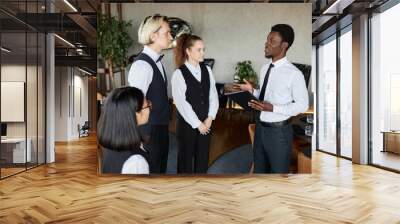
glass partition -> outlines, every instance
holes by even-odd
[[[325,151],[331,153],[336,154],[336,135],[337,131],[336,118],[336,99],[337,95],[336,84],[336,76],[337,78],[336,69],[336,38],[332,37],[327,42],[320,45],[318,49],[319,62],[318,73],[319,78],[318,111],[319,111],[318,116],[319,121],[318,124],[318,150]]]
[[[45,46],[46,42],[45,38],[45,34],[26,24],[17,18],[27,15],[26,12],[31,13],[39,13],[43,11],[43,6],[45,1],[1,1],[0,6],[5,11],[0,11],[0,41],[1,49],[0,66],[1,96],[0,103],[1,132],[0,157],[0,179],[27,170],[45,162],[45,63],[46,57]],[[5,13],[6,10],[18,8],[18,13]]]
[[[3,33],[1,35],[2,56],[1,57],[1,104],[0,108],[1,112],[1,122],[3,127],[1,143],[1,154],[2,168],[1,173],[3,178],[4,177],[26,170],[26,162],[30,162],[31,155],[30,142],[27,145],[26,136],[27,132],[26,117],[26,105],[27,75],[27,50],[26,45],[27,37],[25,32],[11,33]]]

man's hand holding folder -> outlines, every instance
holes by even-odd
[[[228,93],[227,95],[231,95],[233,100],[243,107],[244,109],[249,110],[253,109],[261,111],[273,111],[273,105],[270,103],[266,101],[259,101],[254,95],[253,97],[254,88],[252,84],[246,80],[244,79],[245,84],[234,84],[232,90],[236,90],[237,92]],[[247,101],[247,105],[241,105],[246,103],[246,99]],[[237,94],[241,94],[240,96]]]
[[[269,103],[266,101],[251,100],[248,104],[250,107],[256,110],[263,111],[268,111],[272,112],[273,110],[273,105]]]

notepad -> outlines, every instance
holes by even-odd
[[[245,110],[248,111],[255,110],[249,106],[248,103],[252,100],[258,100],[256,97],[249,92],[247,91],[240,91],[236,92],[231,92],[225,93],[225,95],[238,104]]]

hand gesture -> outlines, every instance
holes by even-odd
[[[209,128],[207,128],[202,122],[198,128],[199,132],[203,135],[204,135],[208,134],[209,130]]]
[[[209,129],[210,129],[212,124],[212,120],[213,121],[211,117],[209,117],[202,123]]]
[[[273,105],[270,103],[266,101],[260,101],[252,100],[247,104],[251,107],[256,110],[263,111],[268,111],[272,112],[273,110]]]
[[[245,79],[244,80],[245,83],[243,84],[234,84],[234,87],[243,91],[249,91],[251,93],[253,92],[254,88],[252,84]]]

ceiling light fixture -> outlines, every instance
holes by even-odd
[[[343,13],[343,9],[350,5],[350,4],[354,2],[354,0],[337,0],[332,4],[328,7],[328,8],[324,10],[322,14],[326,15],[327,14],[339,14]]]
[[[64,0],[65,4],[67,4],[73,11],[78,12],[78,11],[68,0]]]
[[[70,42],[60,36],[56,34],[53,35],[65,43],[73,48],[76,48],[75,45],[74,45]]]
[[[78,70],[79,70],[84,73],[89,75],[93,75],[93,74],[85,70],[78,67],[77,66]]]
[[[12,51],[4,47],[1,47],[1,51],[3,51],[7,53],[10,53]]]

